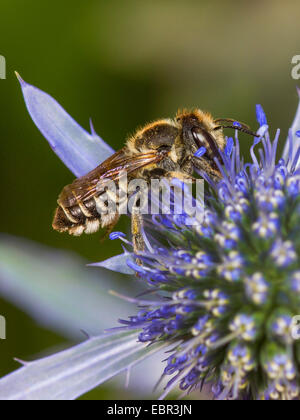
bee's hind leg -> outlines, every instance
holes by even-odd
[[[190,182],[194,184],[196,183],[197,179],[190,175],[186,173],[177,171],[172,171],[167,173],[167,178],[171,180],[173,179],[177,179],[185,183],[186,182]]]

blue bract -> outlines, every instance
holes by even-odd
[[[84,175],[96,167],[103,161],[113,153],[113,149],[102,140],[95,132],[91,123],[91,135],[77,124],[69,115],[52,97],[33,86],[28,84],[17,74],[23,93],[26,105],[30,115],[36,125],[47,140],[53,150],[73,173],[77,177]]]

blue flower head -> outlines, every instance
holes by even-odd
[[[217,162],[223,175],[222,181],[216,184],[209,179],[210,193],[206,203],[206,215],[202,224],[190,226],[175,223],[173,215],[156,218],[156,222],[149,230],[145,229],[144,235],[148,244],[152,237],[161,238],[160,244],[157,240],[140,257],[146,270],[143,276],[150,288],[161,289],[161,302],[148,303],[149,314],[160,310],[160,305],[169,306],[170,310],[164,316],[146,317],[139,325],[141,329],[140,340],[151,343],[162,341],[174,343],[175,348],[162,375],[170,378],[165,393],[172,389],[175,383],[186,393],[200,388],[208,382],[216,399],[295,399],[300,395],[300,343],[293,339],[291,332],[292,318],[300,313],[299,259],[300,245],[298,232],[300,227],[300,176],[298,135],[290,132],[287,149],[283,157],[278,159],[279,130],[272,142],[269,135],[266,117],[261,106],[257,106],[257,118],[260,125],[259,138],[255,140],[250,150],[252,161],[245,163],[240,155],[238,139],[228,139],[222,162]],[[161,282],[157,274],[164,276]]]

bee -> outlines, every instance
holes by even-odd
[[[213,181],[219,181],[222,177],[214,158],[222,159],[219,152],[224,150],[225,146],[224,128],[236,129],[256,137],[245,124],[241,123],[234,124],[235,120],[227,119],[215,119],[208,113],[196,109],[191,111],[185,110],[179,111],[174,119],[164,119],[155,121],[136,131],[134,135],[128,139],[124,147],[110,157],[89,173],[75,180],[72,184],[65,187],[59,197],[52,228],[60,232],[67,232],[72,235],[79,236],[84,233],[90,234],[96,232],[100,228],[106,228],[107,232],[111,232],[121,216],[118,212],[107,212],[103,206],[103,201],[99,199],[105,189],[100,189],[109,180],[118,184],[124,170],[127,174],[128,180],[137,179],[142,179],[150,184],[152,179],[166,179],[194,180],[193,175],[195,170],[204,171]],[[131,214],[131,221],[134,250],[137,254],[145,249],[142,232],[142,218],[138,211]],[[205,147],[206,153],[201,158],[194,155],[200,147]]]

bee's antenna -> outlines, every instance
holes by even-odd
[[[245,133],[255,137],[259,137],[260,136],[250,130],[247,126],[240,124],[242,125],[227,125],[229,126],[224,125],[220,125],[214,128],[214,130],[218,130],[222,128],[230,128],[236,130],[238,130]]]
[[[239,125],[244,128],[250,130],[250,127],[246,124],[242,122],[232,119],[228,118],[227,118],[219,118],[213,121],[216,123],[224,122],[231,123],[234,125]]]

